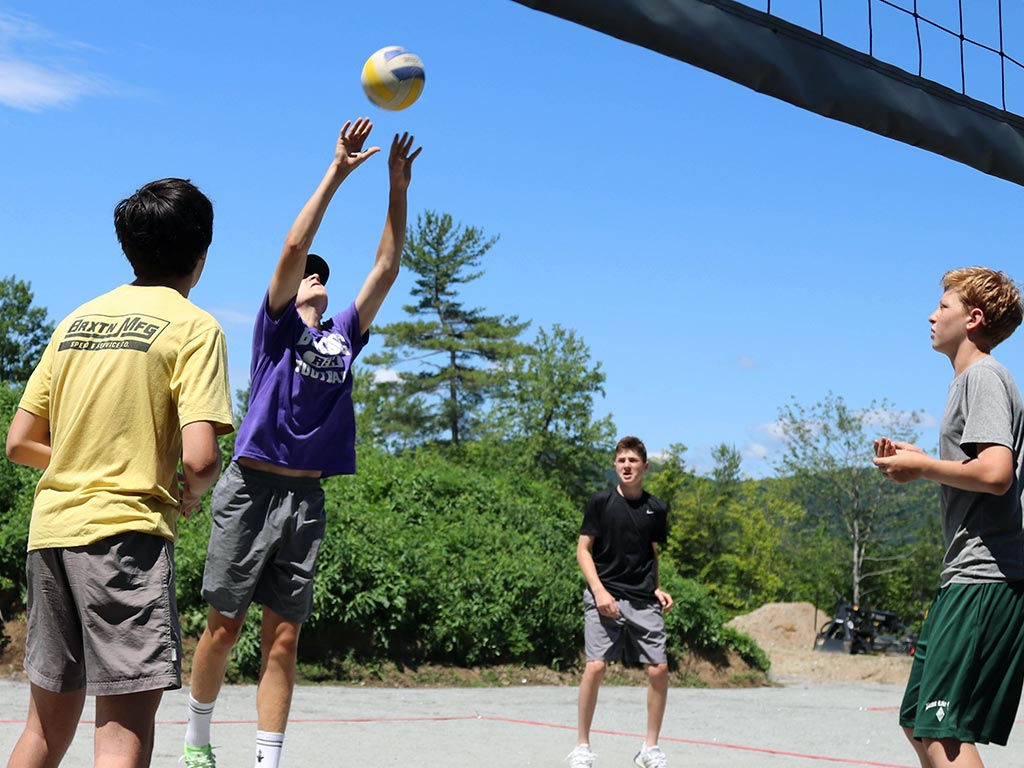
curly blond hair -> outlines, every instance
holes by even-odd
[[[956,291],[966,311],[979,308],[984,316],[982,336],[993,348],[1010,336],[1024,320],[1024,306],[1018,286],[1003,272],[976,266],[947,271],[941,281],[943,289]]]

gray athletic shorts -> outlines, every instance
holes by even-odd
[[[249,468],[232,462],[220,479],[213,493],[211,505],[213,522],[203,580],[203,598],[217,611],[230,618],[242,618],[253,601],[262,604],[288,621],[303,623],[311,614],[316,557],[325,531],[324,495],[319,479],[286,477]]]
[[[650,602],[634,601],[622,599],[617,600],[620,616],[617,620],[600,615],[590,589],[585,589],[583,595],[585,618],[585,647],[587,661],[612,661],[641,662],[645,664],[661,664],[667,662],[666,639],[661,604],[655,599]]]
[[[30,550],[27,559],[28,606],[25,668],[31,683],[53,692],[77,691],[84,687],[89,695],[119,695],[155,690],[180,688],[181,640],[176,604],[173,543],[159,536],[141,533],[124,533],[81,547]]]

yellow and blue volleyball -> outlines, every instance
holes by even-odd
[[[362,70],[361,80],[364,91],[373,103],[386,110],[402,110],[413,104],[419,97],[424,87],[425,77],[423,66],[419,57],[400,46],[387,46],[373,53],[367,60]]]

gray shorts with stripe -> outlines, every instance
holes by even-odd
[[[667,662],[666,637],[661,604],[654,598],[649,602],[618,599],[619,618],[615,619],[599,614],[594,598],[589,589],[585,589],[583,595],[585,618],[585,648],[587,661],[621,661],[629,663],[660,664]]]

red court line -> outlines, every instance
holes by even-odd
[[[458,716],[441,716],[374,718],[304,718],[290,719],[288,723],[328,724],[351,723],[449,722],[477,720],[575,731],[576,726],[486,715],[462,715]],[[914,768],[913,766],[795,752],[737,744],[662,736],[662,741],[771,755],[874,768]],[[644,738],[642,734],[600,729],[594,729],[595,733],[633,738]],[[256,719],[214,720],[213,725],[256,724]],[[159,720],[157,725],[187,725],[185,720]],[[0,724],[24,724],[24,720],[0,720]],[[86,724],[95,724],[92,720],[81,720]],[[886,708],[873,708],[869,711],[881,710]]]
[[[669,737],[662,735],[660,741],[705,746],[763,754],[783,756],[861,766],[871,766],[875,768],[915,768],[914,766],[826,756],[793,752],[721,742],[713,742],[673,737]],[[576,726],[561,725],[534,721],[488,716],[483,716],[479,719],[495,722],[502,722],[576,731]],[[639,734],[607,730],[593,729],[595,733],[636,738],[644,738],[644,734]]]

